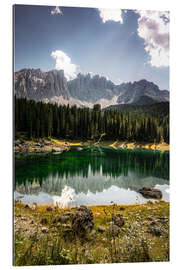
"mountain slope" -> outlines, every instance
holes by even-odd
[[[80,106],[87,106],[91,107],[98,102],[103,107],[118,104],[137,104],[141,105],[146,104],[150,104],[169,101],[169,91],[166,90],[160,91],[158,86],[151,82],[144,80],[137,81],[132,83],[123,83],[119,85],[116,85],[111,81],[102,76],[97,75],[93,76],[89,74],[84,75],[79,73],[74,80],[69,81],[65,78],[63,70],[54,70],[47,72],[43,72],[39,69],[24,69],[14,73],[14,92],[17,98],[24,98],[33,99],[37,101],[41,100],[45,102],[49,102],[63,104],[69,104],[71,105],[76,104]]]

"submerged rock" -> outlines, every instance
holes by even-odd
[[[160,190],[148,187],[144,187],[138,190],[138,192],[142,194],[142,196],[146,198],[161,199],[162,197],[162,192]]]

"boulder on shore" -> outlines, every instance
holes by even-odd
[[[63,150],[61,148],[57,147],[53,147],[52,150],[52,152],[62,152]]]
[[[162,192],[160,190],[148,187],[144,187],[138,190],[138,192],[142,194],[143,197],[148,198],[158,199],[162,199]]]

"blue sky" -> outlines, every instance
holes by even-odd
[[[124,82],[146,79],[155,83],[162,89],[169,89],[169,28],[169,14],[168,12],[120,10],[107,10],[88,8],[55,7],[47,6],[16,5],[14,8],[14,43],[15,71],[25,68],[40,68],[44,71],[55,69],[64,69],[67,79],[71,79],[75,77],[78,72],[104,75],[117,84]]]

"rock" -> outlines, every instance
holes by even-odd
[[[46,218],[42,218],[41,221],[42,226],[43,225],[47,225],[48,222]]]
[[[63,233],[64,235],[68,234],[72,232],[72,229],[66,228],[68,229],[63,229]]]
[[[153,204],[153,202],[149,200],[150,201],[146,201],[148,202],[146,203]]]
[[[94,238],[95,236],[96,238],[96,230],[92,230],[90,234],[90,236]]]
[[[152,216],[148,216],[147,219],[147,220],[152,221],[154,220]]]
[[[50,206],[49,205],[46,209],[46,211],[52,211],[54,209]]]
[[[94,226],[93,214],[91,210],[85,206],[81,206],[79,207],[78,207],[75,214],[73,215],[72,220],[72,228],[74,232],[80,235],[81,235],[87,232],[88,231],[92,231],[92,230]]]
[[[53,145],[53,143],[45,141],[44,144],[45,146],[49,146]]]
[[[52,222],[54,225],[57,221],[57,219],[55,217]]]
[[[36,211],[37,205],[37,204],[33,202],[34,203],[30,203],[29,206],[29,208],[34,211],[35,209]]]
[[[156,221],[152,221],[150,224],[150,226],[154,226],[158,224],[157,223]]]
[[[162,234],[161,230],[157,227],[149,227],[147,232],[155,236],[160,237]]]
[[[27,218],[25,217],[21,217],[22,222],[23,221],[27,221]]]
[[[77,147],[76,150],[81,151],[84,149],[81,147]]]
[[[73,231],[72,230],[72,229],[70,225],[66,224],[61,224],[62,231],[64,235],[65,236]]]
[[[72,217],[73,215],[73,213],[71,212],[65,212],[64,215],[67,216]]]
[[[18,146],[22,143],[21,142],[20,140],[16,140],[14,144],[16,145],[14,146]]]
[[[65,216],[61,215],[63,216],[59,216],[57,220],[57,221],[62,223],[65,222],[69,221],[71,218],[70,216]]]
[[[52,152],[62,152],[63,150],[61,148],[57,147],[53,147],[52,150]]]
[[[98,226],[98,232],[103,233],[105,232],[105,227],[101,226]]]
[[[122,215],[118,213],[119,214],[114,215],[112,218],[113,221],[115,225],[118,225],[116,226],[120,227],[124,226],[124,220]]]
[[[36,143],[36,144],[33,145],[39,147],[42,145],[40,143]]]
[[[68,224],[61,224],[62,228],[67,229],[71,229],[71,226]]]
[[[138,190],[138,192],[142,194],[142,196],[146,198],[161,199],[162,197],[162,192],[160,190],[148,187],[144,187]]]
[[[161,217],[156,221],[163,223],[168,223],[169,221],[170,220],[166,217]]]
[[[42,227],[41,232],[46,233],[49,231],[47,227]]]
[[[117,225],[113,224],[109,226],[109,230],[113,237],[114,236],[118,236],[118,235],[120,231],[120,229]]]

